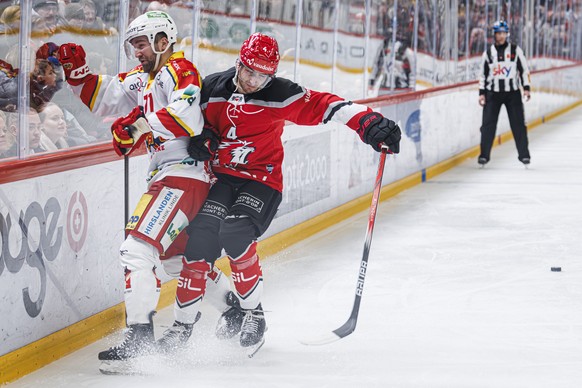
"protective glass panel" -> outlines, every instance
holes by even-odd
[[[336,57],[336,64],[334,92],[339,95],[348,99],[358,99],[363,97],[363,91],[364,75],[362,71],[365,64],[365,25],[366,21],[365,14],[365,1],[355,1],[341,0],[339,8],[339,18],[337,52]],[[375,51],[372,47],[369,51],[369,56],[368,65],[371,65]],[[375,13],[370,18],[375,19]],[[377,39],[379,45],[382,39]]]
[[[436,66],[437,54],[436,50],[437,38],[437,34],[435,24],[436,0],[422,0],[417,3],[419,8],[418,13],[418,44],[417,61],[416,65],[418,77],[417,78],[417,83],[421,83],[425,87],[430,87],[436,84]]]
[[[0,162],[17,155],[17,138],[18,118],[16,112],[18,102],[19,62],[18,44],[20,28],[20,7],[7,2],[5,3],[0,3],[0,65]]]
[[[332,67],[334,58],[333,53],[334,43],[337,44],[334,40],[335,17],[337,13],[335,6],[335,1],[327,1],[316,0],[303,2],[302,12],[301,39],[300,59],[298,69],[298,81],[305,87],[320,91],[332,92]]]
[[[42,153],[52,152],[73,147],[90,145],[110,137],[109,124],[104,119],[94,116],[89,110],[70,90],[65,83],[63,70],[57,58],[59,45],[72,42],[84,47],[87,62],[94,73],[113,74],[117,73],[117,65],[119,41],[118,36],[118,10],[117,2],[96,2],[88,0],[68,4],[59,3],[55,0],[33,1],[33,10],[21,10],[18,5],[9,7],[9,12],[13,9],[25,16],[32,15],[28,28],[31,32],[21,38],[28,44],[21,48],[18,42],[18,26],[20,15],[13,22],[10,32],[2,37],[1,52],[9,64],[21,74],[28,74],[26,95],[29,106],[21,106],[12,103],[8,108],[3,103],[1,109],[19,112],[6,118],[9,124],[8,133],[16,132],[17,143],[12,146],[11,155],[20,153],[21,157]],[[2,85],[11,91],[6,95],[12,98],[14,92],[18,93],[17,78],[3,77]],[[20,57],[21,51],[28,60],[26,64]],[[4,9],[2,20],[6,16]],[[110,46],[113,50],[104,50]],[[9,74],[3,70],[2,74]]]
[[[200,14],[198,47],[199,51],[196,64],[203,76],[226,70],[234,66],[242,43],[251,34],[251,20],[252,2],[244,0],[221,0],[204,2]]]
[[[485,2],[478,0],[471,0],[469,3],[470,16],[469,21],[469,55],[481,55],[485,50],[487,42],[487,30],[488,32],[487,20],[485,12]]]
[[[274,0],[270,1],[264,0],[257,0],[256,31],[264,33],[273,37],[276,39],[279,47],[280,60],[276,76],[286,78],[300,83],[302,79],[295,79],[296,69],[295,70],[296,48],[296,22],[298,1],[292,0],[293,1]]]
[[[377,3],[378,15],[376,26],[377,35],[371,37],[371,41],[375,43],[376,36],[381,37],[382,43],[377,47],[375,56],[372,65],[372,71],[369,81],[372,96],[399,93],[414,90],[416,85],[415,76],[415,61],[412,46],[414,35],[414,6],[402,1],[382,1]]]

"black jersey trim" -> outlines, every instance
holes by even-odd
[[[325,124],[330,121],[338,110],[347,105],[351,105],[352,103],[352,101],[345,101],[336,105],[332,108],[330,112],[325,118],[323,121],[323,124]]]

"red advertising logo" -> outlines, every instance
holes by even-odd
[[[83,246],[87,235],[88,225],[88,211],[86,199],[81,192],[74,192],[69,202],[67,214],[67,233],[69,245],[74,252],[79,252]]]

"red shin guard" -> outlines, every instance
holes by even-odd
[[[250,295],[262,285],[263,277],[262,270],[256,250],[256,242],[253,242],[244,254],[235,259],[229,257],[231,270],[232,270],[232,278],[236,290],[241,300],[241,302],[249,298]],[[256,306],[252,306],[253,309]]]
[[[211,268],[209,264],[206,261],[202,260],[191,263],[185,263],[178,279],[178,283],[176,295],[176,303],[182,308],[187,307],[201,300],[204,295],[206,288],[206,281],[207,275]]]

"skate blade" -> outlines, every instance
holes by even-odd
[[[136,360],[112,360],[110,361],[103,361],[99,367],[100,372],[105,375],[148,375],[149,373],[144,369],[136,368],[134,361]]]
[[[99,367],[99,371],[103,374],[108,375],[124,375],[131,374],[131,366],[129,361],[123,360],[116,360],[114,361],[103,361]]]
[[[262,347],[264,345],[265,341],[264,337],[263,337],[260,342],[252,346],[245,348],[246,353],[248,358],[253,358]]]

